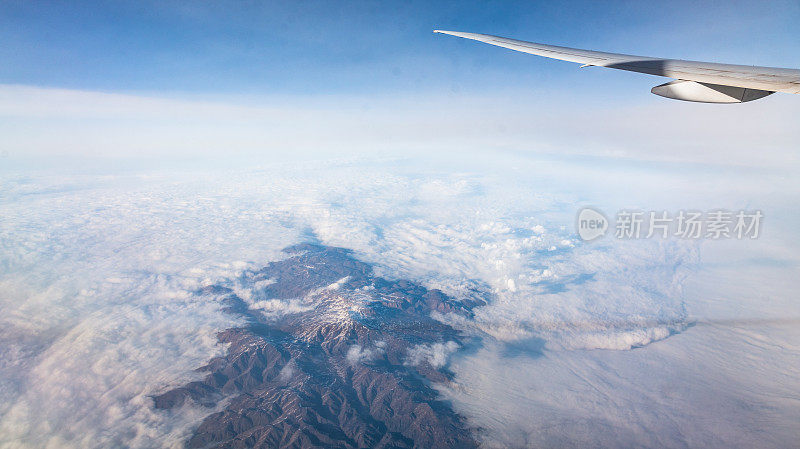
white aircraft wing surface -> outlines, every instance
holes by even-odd
[[[514,50],[541,56],[593,66],[612,68],[674,78],[674,81],[652,88],[653,93],[670,98],[691,101],[718,103],[739,103],[758,99],[775,92],[800,94],[800,70],[794,69],[750,66],[655,58],[577,49],[529,42],[483,34],[436,30],[436,32],[474,40]]]

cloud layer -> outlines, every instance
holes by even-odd
[[[638,348],[682,332],[690,318],[683,289],[687,268],[699,263],[697,245],[679,241],[620,242],[611,239],[586,246],[571,231],[577,204],[589,202],[606,206],[641,204],[643,196],[614,181],[590,190],[607,173],[572,160],[545,161],[507,154],[441,165],[449,157],[432,155],[428,164],[401,158],[360,158],[279,163],[248,170],[51,175],[31,173],[2,178],[0,286],[4,292],[0,322],[0,444],[10,447],[129,446],[177,445],[197,421],[199,411],[188,408],[172,415],[154,411],[148,397],[194,377],[193,369],[224,349],[216,345],[215,331],[234,325],[216,307],[190,292],[221,279],[233,279],[244,270],[280,257],[279,249],[304,239],[352,248],[384,277],[413,279],[463,298],[477,295],[491,302],[471,320],[437,316],[484,338],[485,348],[455,361],[451,343],[414,348],[408,363],[447,364],[456,374],[456,383],[445,391],[492,441],[520,444],[554,423],[543,419],[523,427],[527,409],[500,408],[491,398],[503,398],[527,408],[548,401],[547,393],[570,389],[558,379],[582,379],[606,400],[616,393],[609,409],[620,415],[636,400],[624,375],[600,378],[593,371],[606,359],[583,356]],[[245,299],[254,307],[279,316],[305,307],[302,299],[283,301],[258,296]],[[575,417],[567,403],[559,412],[561,430],[581,423],[600,432],[605,424],[589,416]],[[660,354],[643,372],[655,373],[680,355]],[[381,348],[353,348],[352,363],[364,363]],[[652,169],[629,170],[627,182],[653,179]],[[641,359],[619,361],[618,372],[634,375]],[[682,411],[663,402],[646,416]],[[752,402],[740,402],[732,395],[729,403],[733,414]],[[655,425],[655,418],[630,417],[641,426]],[[680,392],[681,397],[706,390],[697,384]],[[499,367],[515,375],[515,382],[505,382]],[[530,401],[511,401],[520,392],[530,392]],[[681,176],[659,173],[664,180],[682,180]],[[501,421],[491,416],[495,408],[505,414]],[[718,378],[722,385],[733,385],[726,376]],[[572,405],[583,410],[582,395]],[[606,441],[637,443],[637,438]],[[730,197],[724,192],[716,197],[725,203]],[[709,347],[689,346],[708,353]]]

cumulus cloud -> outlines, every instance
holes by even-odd
[[[406,363],[410,365],[419,365],[423,363],[427,363],[437,369],[447,365],[450,356],[460,348],[460,345],[454,341],[447,341],[449,342],[416,345],[409,349],[407,355]]]
[[[295,362],[291,361],[285,365],[281,369],[279,373],[279,379],[285,382],[290,381],[298,371]]]
[[[284,315],[300,313],[311,310],[313,309],[313,305],[308,304],[301,300],[296,299],[290,300],[284,300],[272,299],[270,300],[264,300],[256,301],[249,305],[250,309],[262,311],[261,312],[265,315],[271,318],[278,318]]]
[[[355,365],[355,364],[366,363],[374,360],[381,356],[384,352],[384,350],[376,345],[374,348],[365,348],[360,345],[353,345],[348,350],[346,354],[346,358],[349,363]]]
[[[343,284],[347,282],[350,278],[349,276],[345,276],[347,277],[342,278],[331,284],[325,287],[326,290],[338,290]]]

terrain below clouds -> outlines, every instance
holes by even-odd
[[[454,352],[466,337],[451,327],[429,318],[432,311],[472,317],[472,309],[482,303],[458,301],[407,280],[390,281],[374,276],[370,266],[353,258],[348,250],[305,244],[287,248],[287,259],[244,274],[230,284],[205,287],[200,294],[212,301],[220,301],[229,313],[243,316],[247,325],[219,333],[220,341],[229,344],[227,355],[213,360],[201,370],[209,372],[205,379],[154,397],[156,408],[167,409],[183,405],[187,400],[212,406],[225,398],[224,409],[205,418],[189,441],[188,447],[337,448],[459,448],[478,447],[462,420],[429,384],[446,381],[452,374],[445,369],[447,354],[418,354],[419,346],[445,346]],[[297,298],[307,307],[301,310],[287,308],[281,316],[265,314],[255,306],[261,297],[286,303]],[[245,299],[233,292],[246,292]]]
[[[155,408],[168,409],[183,406],[187,401],[206,408],[224,404],[223,409],[206,417],[189,440],[188,447],[351,448],[367,447],[462,448],[478,446],[478,428],[468,428],[465,417],[457,415],[435,387],[449,388],[453,376],[448,361],[467,346],[472,353],[492,337],[464,324],[474,323],[475,311],[488,304],[481,300],[453,298],[404,279],[390,280],[375,276],[371,266],[354,258],[350,250],[313,244],[301,244],[286,248],[287,258],[258,269],[249,270],[235,279],[201,289],[199,296],[222,304],[227,312],[243,318],[247,325],[220,332],[219,340],[229,345],[226,356],[214,359],[200,370],[208,373],[204,379],[154,397]],[[518,344],[518,352],[534,358],[541,349]],[[463,326],[459,330],[431,317],[447,317]],[[531,409],[530,417],[540,413]]]

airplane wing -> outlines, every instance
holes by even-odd
[[[529,42],[483,34],[438,30],[434,33],[441,33],[478,41],[518,51],[551,58],[583,64],[582,67],[593,66],[612,68],[674,78],[674,81],[654,87],[650,92],[669,98],[690,101],[713,103],[739,103],[762,98],[775,92],[800,94],[800,70],[794,69],[762,67],[655,58],[577,49]]]

